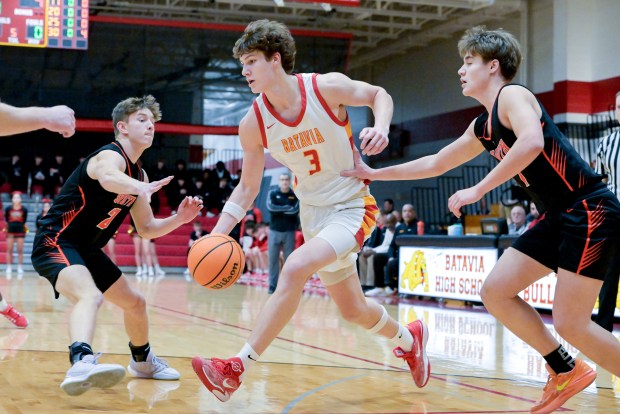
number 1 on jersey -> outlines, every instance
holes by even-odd
[[[310,157],[309,163],[313,166],[315,167],[309,171],[309,175],[312,175],[321,171],[321,166],[320,161],[317,150],[312,149],[307,151],[303,152],[304,157]]]

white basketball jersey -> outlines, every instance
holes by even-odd
[[[339,176],[341,171],[353,168],[353,140],[349,118],[341,122],[327,105],[318,89],[316,81],[317,74],[297,74],[302,100],[302,108],[296,120],[289,122],[280,117],[263,94],[259,95],[253,105],[261,130],[264,145],[275,159],[290,169],[295,176],[294,191],[302,203],[317,206],[325,206],[335,204],[368,194],[368,189],[365,182],[356,178]]]

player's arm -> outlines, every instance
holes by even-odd
[[[187,196],[182,201],[177,208],[175,215],[164,218],[155,218],[154,216],[147,197],[138,197],[130,211],[137,231],[140,236],[147,239],[157,238],[169,233],[180,226],[195,219],[203,206],[202,200],[197,197],[191,197]],[[144,172],[144,180],[148,185],[148,177]]]
[[[252,107],[239,124],[239,133],[241,144],[243,151],[243,167],[239,183],[235,188],[229,198],[217,223],[211,233],[219,233],[228,234],[237,224],[255,199],[259,192],[263,174],[264,166],[264,148],[262,144],[261,130]]]
[[[137,180],[125,174],[126,162],[123,156],[116,152],[110,150],[106,150],[100,152],[89,160],[87,167],[87,172],[90,178],[99,181],[99,184],[107,191],[118,194],[136,194],[141,197],[146,198],[147,202],[151,199],[149,197],[171,181],[173,177],[172,175],[161,180],[150,183]]]
[[[474,158],[482,152],[484,148],[474,134],[475,119],[469,126],[463,135],[453,142],[445,147],[435,154],[427,156],[401,164],[394,165],[379,169],[373,169],[364,163],[357,150],[354,155],[354,169],[341,172],[342,176],[350,176],[377,181],[410,180],[423,179],[441,175],[450,170],[469,161]]]
[[[19,108],[4,103],[0,103],[0,136],[18,134],[33,131],[40,129],[47,129],[53,132],[57,132],[65,137],[69,137],[73,135],[75,131],[75,119],[73,110],[63,105],[51,107],[31,107]]]
[[[517,175],[536,159],[544,148],[544,136],[540,120],[541,112],[540,106],[531,92],[524,88],[516,86],[508,86],[502,90],[498,103],[498,115],[503,125],[514,131],[517,138],[513,145],[501,161],[487,176],[474,186],[457,192],[448,201],[448,207],[456,216],[460,218],[460,207],[477,202],[488,192]]]
[[[335,114],[339,114],[342,106],[366,106],[372,109],[375,121],[373,126],[365,128],[360,132],[361,147],[363,155],[374,155],[380,153],[389,143],[388,135],[393,113],[393,100],[384,88],[361,81],[353,80],[341,73],[334,72],[317,76],[317,84],[319,91]]]

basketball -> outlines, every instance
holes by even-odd
[[[210,234],[199,239],[192,245],[188,254],[188,268],[194,280],[201,285],[209,289],[216,290],[224,289],[234,285],[242,273],[245,265],[245,259],[243,251],[240,245],[233,239],[227,235],[221,234]]]

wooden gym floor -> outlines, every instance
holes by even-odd
[[[333,303],[325,295],[309,294],[304,296],[300,309],[229,402],[221,403],[203,387],[192,371],[190,360],[194,355],[228,357],[236,353],[244,343],[256,317],[268,296],[263,287],[237,285],[225,291],[211,292],[174,274],[157,281],[134,282],[146,297],[150,306],[151,344],[156,354],[165,359],[183,375],[180,381],[170,382],[126,378],[117,386],[106,390],[94,389],[78,397],[69,397],[58,387],[68,368],[67,301],[54,299],[48,282],[28,272],[22,280],[8,280],[1,273],[0,292],[29,318],[30,326],[24,330],[14,329],[8,321],[0,320],[0,413],[288,413],[525,413],[541,395],[546,376],[543,360],[481,309],[442,307],[426,302],[399,303],[396,299],[383,300],[389,313],[404,322],[417,317],[426,320],[430,330],[428,348],[432,365],[432,377],[424,389],[416,388],[400,360],[393,357],[390,343],[342,321]],[[105,353],[99,362],[129,363],[129,353],[120,310],[107,303],[101,307],[93,349]],[[620,380],[599,369],[596,383],[567,403],[560,411],[584,413],[620,413]]]

